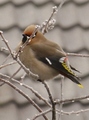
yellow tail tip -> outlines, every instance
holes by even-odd
[[[77,85],[81,88],[84,88],[84,86],[80,84]]]

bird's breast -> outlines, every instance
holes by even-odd
[[[33,53],[32,49],[31,49],[27,46],[20,55],[19,57],[21,61],[25,66],[31,70],[32,73],[33,71],[33,73],[38,75],[39,77],[39,79],[43,80],[47,80],[52,78],[59,74],[59,72],[49,66],[44,63],[40,61],[36,58],[35,57],[34,53]]]

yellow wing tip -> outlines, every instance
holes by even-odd
[[[80,84],[77,85],[81,88],[84,88],[84,86]]]

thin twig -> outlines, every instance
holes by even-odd
[[[55,104],[56,106],[54,99],[53,101],[52,93],[51,93],[47,84],[47,83],[41,80],[39,80],[43,83],[41,84],[44,84],[45,87],[49,96],[50,102],[51,100],[52,108],[52,120],[56,120],[56,111]]]
[[[62,76],[61,79],[61,97],[60,99],[62,102],[63,98],[63,84],[64,76]],[[60,103],[60,111],[59,120],[62,120],[62,111],[63,103]]]
[[[46,21],[42,23],[41,28],[40,28],[43,34],[47,33],[48,31],[53,29],[56,22],[56,21],[53,17],[57,12],[59,8],[60,10],[63,5],[65,1],[66,0],[61,0],[61,1],[58,7],[56,6],[53,7],[53,10],[48,20],[44,20]]]
[[[82,110],[74,111],[68,112],[62,111],[62,115],[72,115],[73,114],[78,115],[82,113],[87,112],[89,111],[89,109],[86,109]],[[60,114],[60,111],[57,110],[57,113]]]
[[[8,81],[10,80],[7,80],[0,78],[0,82],[1,81],[9,85],[10,86],[23,96],[36,108],[39,112],[42,112],[41,108],[32,100],[29,96],[16,86],[14,85],[10,82]],[[44,120],[48,120],[48,119],[44,114],[42,116],[46,119]]]
[[[2,64],[2,65],[5,64],[5,63],[9,58],[11,55],[9,54],[5,59]]]
[[[48,109],[48,110],[42,112],[38,114],[32,119],[30,120],[34,120],[41,116],[46,114],[52,111],[52,109]]]
[[[53,10],[50,16],[45,25],[44,31],[43,35],[45,33],[47,33],[48,29],[47,31],[49,23],[54,15],[56,12],[57,14],[57,6],[56,6],[52,8],[54,9]]]
[[[23,86],[28,89],[32,91],[31,92],[35,94],[37,98],[38,97],[40,100],[44,101],[44,103],[50,107],[52,107],[50,103],[48,102],[49,101],[44,98],[36,91],[31,87],[27,85],[24,83],[22,83],[17,80],[13,78],[11,78],[12,81],[22,86]],[[10,76],[6,75],[0,73],[0,75],[3,79],[4,78],[10,79]]]
[[[55,100],[55,104],[66,103],[73,102],[86,99],[89,100],[89,95],[84,96],[78,97],[77,97],[69,99],[63,99],[65,100],[61,99],[63,100],[56,99],[58,100]],[[17,83],[29,89],[40,99],[41,99],[41,95],[36,92],[33,88],[23,83],[21,84],[22,83],[18,81],[13,78],[12,77],[12,81]],[[6,75],[0,73],[0,77],[3,78],[8,78],[9,80],[10,76]],[[51,106],[46,100],[48,106],[51,107]],[[44,102],[45,102],[45,100],[46,99],[42,98]]]
[[[16,64],[18,62],[14,61],[9,63],[8,63],[0,66],[0,70],[1,69],[5,67],[9,66],[13,64]]]
[[[31,90],[38,98],[43,100],[50,108],[51,106],[46,100],[47,99],[45,99],[38,93],[36,92],[38,91],[36,91],[31,87],[23,83],[22,84],[18,81],[12,78],[12,81],[17,83],[20,84],[20,85],[25,87]],[[74,101],[72,102],[77,101],[85,99],[88,99],[89,98],[89,94],[88,96],[84,96],[72,99],[67,99],[61,101],[62,102],[63,101],[63,103],[65,103],[69,101],[70,102]],[[84,112],[85,112],[89,111],[89,109],[84,109],[86,110],[73,111],[69,112],[61,111],[61,113],[66,115],[77,114]],[[9,78],[11,77],[0,73],[1,78],[2,77],[10,79]],[[41,113],[37,115],[38,118],[40,115],[41,114],[43,114]],[[60,111],[57,109],[55,110],[59,112],[60,115]],[[47,112],[45,111],[43,113],[44,114]],[[50,110],[51,110],[52,109],[50,109]],[[37,116],[35,116],[35,117],[36,117]]]
[[[13,54],[11,49],[10,48],[8,44],[8,42],[5,38],[2,31],[0,31],[0,36],[1,34],[2,39],[6,45],[13,59]]]
[[[89,54],[84,54],[72,53],[67,53],[68,56],[72,56],[81,57],[89,57]]]
[[[75,114],[78,115],[81,113],[88,112],[89,110],[89,109],[86,109],[77,111],[67,112],[63,112],[67,115]]]
[[[27,74],[25,71],[24,73],[21,77],[20,83],[21,82],[22,82],[22,84]]]
[[[9,79],[9,82],[21,69],[21,65],[16,71]]]
[[[71,103],[69,102],[75,103],[73,102],[85,99],[89,100],[89,95],[84,96],[78,97],[77,97],[69,99],[61,100],[57,99],[55,102],[56,104],[65,103]]]
[[[58,11],[61,9],[66,0],[61,0],[59,5],[58,8],[59,10]]]

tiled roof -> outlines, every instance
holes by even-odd
[[[47,38],[52,40],[59,44],[63,47],[66,52],[76,52],[85,54],[89,54],[89,0],[67,0],[63,7],[61,9],[57,14],[55,17],[57,22],[54,29],[45,35]],[[0,0],[0,30],[3,30],[4,34],[10,45],[13,50],[22,38],[22,32],[25,27],[31,24],[41,24],[44,20],[48,19],[52,11],[52,7],[59,4],[59,0]],[[33,115],[38,113],[36,109],[23,97],[18,93],[10,87],[7,85],[3,85],[0,89],[0,120],[25,120],[28,118],[32,118]],[[64,98],[71,98],[88,95],[89,93],[89,58],[85,58],[73,57],[70,56],[69,59],[72,65],[76,68],[81,71],[80,75],[82,79],[81,81],[84,86],[84,90],[79,88],[75,84],[68,79],[67,78],[65,79],[63,84],[64,88],[63,87]],[[63,108],[66,111],[71,111],[75,110],[75,111],[83,109],[89,108],[89,101],[87,100],[80,100],[82,101],[74,102],[69,104],[65,104]],[[31,81],[28,77],[25,82],[26,83],[37,91],[44,97],[48,98],[48,96],[45,89],[41,83],[35,81]],[[53,80],[48,82],[49,86],[54,98],[60,98],[60,80]],[[68,115],[70,116],[63,115],[63,120],[72,120],[70,119],[79,120],[84,120],[84,118],[89,119],[88,110],[88,112],[80,114],[79,116],[75,115]],[[16,84],[18,86],[32,98],[38,104],[44,109],[48,109],[47,108],[41,100],[37,99],[37,98],[31,91],[24,88],[23,87]],[[0,70],[0,72],[5,73],[3,74],[11,75],[17,70],[18,66],[19,65],[12,65],[14,66],[7,67],[4,69]],[[0,54],[0,64],[2,63],[5,58],[7,54],[3,55],[1,51]],[[21,72],[17,74],[16,78],[19,79],[20,76],[24,74],[22,70]],[[0,47],[5,45],[4,44],[0,39]],[[41,116],[38,120],[42,120]],[[47,115],[50,116],[50,114]]]

